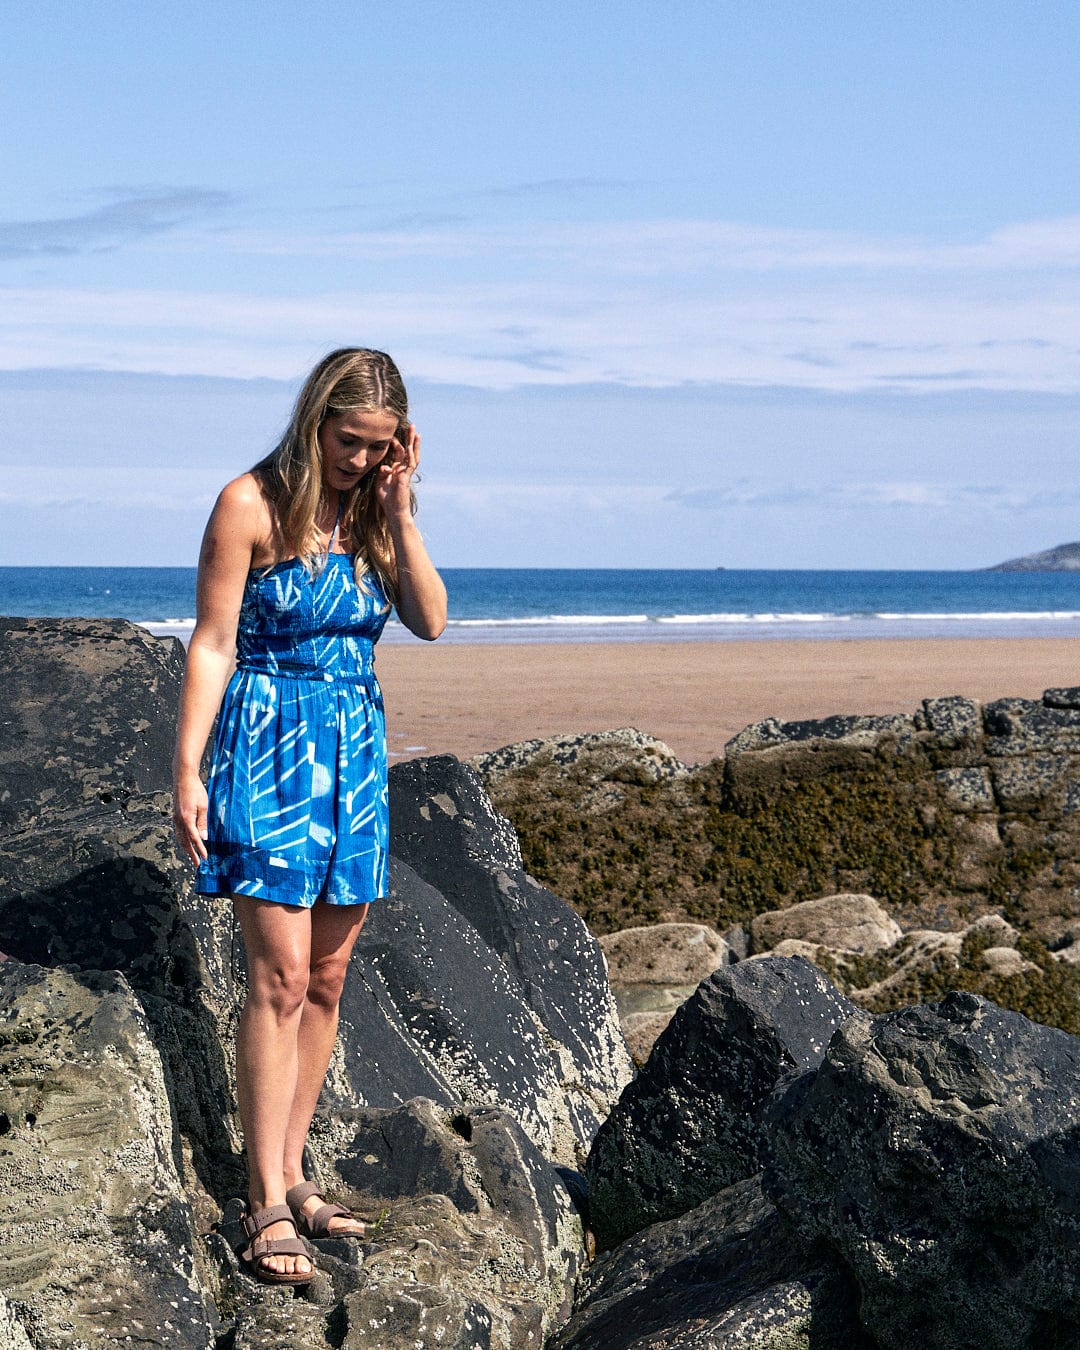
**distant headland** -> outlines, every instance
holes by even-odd
[[[983,570],[993,572],[1015,572],[1080,571],[1080,541],[1060,545],[1043,551],[1002,562]]]

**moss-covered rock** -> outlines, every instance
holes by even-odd
[[[1040,701],[1005,699],[984,707],[962,698],[930,699],[916,716],[834,717],[815,722],[755,724],[730,742],[725,758],[669,777],[634,776],[620,760],[617,799],[604,806],[604,776],[617,770],[588,753],[587,738],[575,738],[576,755],[569,761],[531,742],[527,757],[499,751],[499,772],[487,780],[493,800],[519,831],[525,868],[575,907],[597,934],[650,923],[698,921],[722,930],[795,903],[847,891],[873,894],[903,928],[960,932],[981,914],[1000,913],[1024,935],[1026,965],[993,965],[942,952],[921,960],[879,994],[887,1006],[941,996],[951,988],[970,989],[1055,1026],[1080,1026],[1080,980],[1050,952],[1080,913],[1080,699],[1057,689]],[[864,988],[898,974],[891,964],[875,979],[860,971],[858,984],[839,974],[843,988]]]

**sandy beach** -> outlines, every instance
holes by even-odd
[[[450,752],[462,758],[526,738],[634,725],[668,743],[686,762],[700,762],[721,754],[726,741],[747,724],[769,716],[789,721],[841,713],[877,714],[917,709],[923,697],[962,694],[984,702],[1004,696],[1038,697],[1048,687],[1080,684],[1080,640],[1073,638],[976,638],[954,639],[553,644],[381,645],[376,666],[384,692],[391,759]]]

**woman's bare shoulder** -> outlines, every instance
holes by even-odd
[[[218,505],[231,513],[247,513],[268,514],[268,506],[264,491],[255,474],[249,471],[228,482],[222,489],[218,496]]]
[[[214,509],[214,515],[219,525],[227,529],[244,533],[254,541],[260,541],[268,537],[271,532],[271,511],[263,489],[256,476],[248,471],[227,483],[219,493]]]

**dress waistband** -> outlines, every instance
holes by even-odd
[[[292,667],[279,665],[273,668],[262,666],[249,662],[238,663],[236,668],[238,672],[250,673],[267,676],[271,678],[326,683],[370,683],[375,679],[374,661],[358,669],[339,671],[331,671],[315,667]]]

